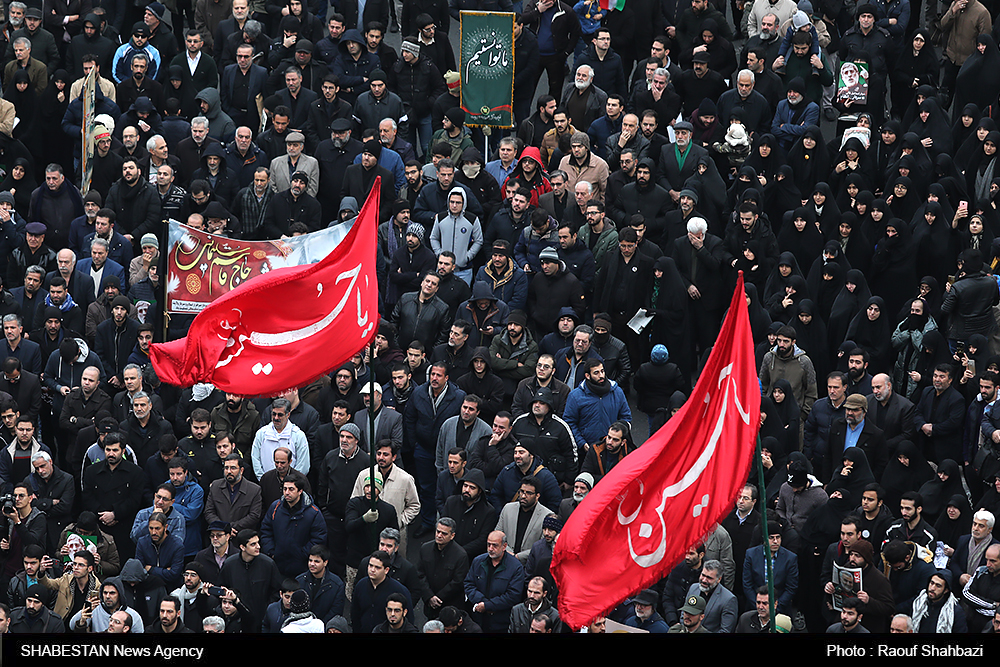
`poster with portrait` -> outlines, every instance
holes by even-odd
[[[71,533],[67,536],[66,545],[68,551],[63,557],[64,562],[71,562],[75,556],[77,552],[85,550],[97,555],[97,536],[87,535],[82,535],[75,533]]]
[[[835,610],[841,610],[843,600],[856,596],[858,591],[862,590],[863,583],[862,578],[862,570],[858,568],[843,567],[836,563],[833,564],[832,582],[834,585],[834,592],[832,595],[832,605]]]
[[[846,61],[841,64],[837,82],[837,101],[841,103],[848,102],[855,104],[867,104],[869,86],[868,84],[869,74],[868,64],[863,62]]]

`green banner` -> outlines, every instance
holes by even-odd
[[[488,126],[508,128],[513,126],[512,110],[514,70],[514,13],[462,11],[460,15],[460,43],[461,104],[468,115],[466,124],[473,126]]]

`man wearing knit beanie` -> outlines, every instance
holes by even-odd
[[[445,112],[442,122],[442,129],[437,130],[432,137],[431,145],[436,146],[440,143],[446,143],[452,147],[451,158],[456,165],[461,164],[461,157],[465,149],[473,146],[470,133],[464,128],[466,116],[465,111],[456,105]]]
[[[345,171],[342,193],[348,196],[353,197],[359,202],[364,202],[374,186],[376,176],[381,176],[380,187],[380,193],[379,220],[386,219],[391,213],[391,208],[396,195],[395,181],[392,173],[378,162],[383,153],[383,147],[379,139],[375,138],[364,140],[359,162],[348,167]]]
[[[409,118],[407,140],[416,147],[419,133],[419,144],[423,154],[427,153],[433,131],[431,113],[433,101],[447,90],[441,72],[429,58],[421,55],[421,47],[416,36],[403,37],[401,48],[401,61],[397,61],[392,70],[393,75],[394,89],[408,109]]]
[[[435,65],[441,73],[455,69],[456,63],[454,52],[448,40],[447,34],[438,30],[433,18],[428,13],[421,13],[416,18],[416,26],[418,30],[417,41],[422,55]]]
[[[573,133],[570,140],[571,154],[563,157],[559,165],[559,169],[567,174],[566,188],[573,192],[578,181],[586,181],[592,184],[592,198],[603,202],[609,174],[609,168],[607,162],[590,151],[590,137],[584,132],[578,132]]]

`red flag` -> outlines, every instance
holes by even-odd
[[[755,369],[753,344],[741,273],[727,317],[690,399],[670,421],[605,475],[572,514],[556,542],[551,567],[560,591],[558,605],[560,617],[575,629],[610,610],[629,595],[659,581],[680,560],[687,548],[705,536],[732,508],[732,503],[747,478],[759,425],[760,391]]]
[[[185,339],[151,346],[151,359],[158,376],[165,382],[181,387],[207,381],[224,391],[241,395],[273,395],[308,383],[322,373],[340,366],[369,342],[376,333],[379,319],[376,268],[376,236],[379,206],[379,182],[378,178],[346,238],[318,263],[278,269],[244,283],[214,301],[195,318]]]

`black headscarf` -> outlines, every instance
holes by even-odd
[[[958,545],[961,537],[971,533],[972,523],[974,513],[969,507],[967,498],[964,493],[954,494],[949,500],[933,525],[938,536],[938,540],[947,545],[954,547]],[[959,510],[959,516],[955,519],[951,519],[948,515],[947,509],[950,505]]]
[[[817,183],[825,179],[830,171],[829,157],[823,139],[821,129],[817,126],[809,126],[793,145],[788,154],[787,163],[793,168],[796,184],[800,192],[813,192]],[[811,149],[806,149],[803,143],[807,138],[815,141],[815,146]]]
[[[845,279],[845,284],[834,302],[828,324],[828,338],[833,345],[838,341],[844,341],[850,324],[854,317],[866,307],[871,297],[871,293],[865,277],[860,270],[854,269],[847,272]],[[848,283],[855,286],[853,292],[847,287]]]
[[[800,267],[804,266],[811,267],[817,256],[821,256],[824,243],[822,236],[815,224],[815,217],[809,207],[799,206],[787,215],[777,239],[780,250],[792,253]],[[801,232],[796,226],[794,221],[798,218],[804,220],[805,224]]]
[[[860,347],[869,353],[870,357],[869,365],[872,373],[887,370],[887,362],[890,346],[891,335],[894,328],[894,323],[890,322],[890,315],[885,312],[884,300],[876,295],[868,299],[864,309],[855,316],[848,328],[846,338],[853,340]],[[873,321],[869,319],[868,310],[872,305],[879,308],[879,316]]]
[[[763,175],[771,182],[782,165],[786,164],[785,154],[775,136],[769,133],[764,133],[754,139],[750,153],[743,165],[752,167],[758,175]],[[761,155],[762,146],[769,148],[770,152],[766,158]]]
[[[951,459],[945,459],[939,463],[937,474],[921,486],[919,490],[923,503],[922,517],[932,525],[945,510],[948,502],[955,494],[961,494],[964,500],[961,471],[957,463]],[[971,513],[971,508],[965,499],[961,511]],[[942,474],[947,476],[946,480],[941,479]]]
[[[891,456],[880,481],[881,486],[886,490],[884,502],[887,507],[892,508],[899,507],[899,501],[903,493],[910,491],[916,491],[936,474],[914,443],[908,440],[903,440],[897,446],[895,456]],[[899,457],[906,457],[908,465],[902,463]]]
[[[977,36],[977,46],[961,66],[955,79],[955,108],[962,108],[967,104],[972,103],[984,110],[991,106],[995,107],[1000,93],[1000,52],[992,36],[984,33]],[[978,45],[985,45],[984,53],[979,52]]]

